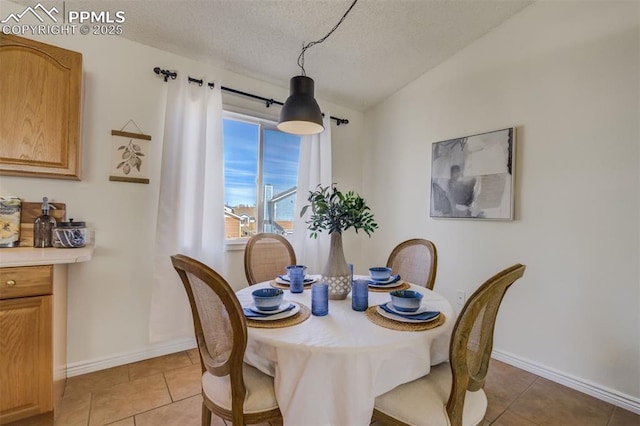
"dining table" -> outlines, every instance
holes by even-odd
[[[309,315],[303,322],[281,327],[253,327],[248,319],[248,339],[244,361],[274,378],[275,394],[286,426],[364,426],[370,423],[376,397],[400,385],[429,374],[431,366],[447,361],[449,356],[449,341],[457,314],[448,300],[436,292],[407,282],[404,287],[423,293],[422,305],[443,314],[441,324],[431,329],[419,331],[411,330],[410,326],[397,329],[382,326],[372,320],[370,312],[352,310],[351,293],[344,300],[329,300],[328,314],[324,316]],[[291,293],[288,289],[284,290],[284,299],[311,309],[311,289],[306,285],[303,293]],[[249,306],[252,302],[251,293],[256,289],[274,286],[275,281],[266,281],[235,292],[242,306]],[[371,288],[368,294],[369,308],[391,301],[389,291]],[[354,279],[367,279],[367,276],[354,276]],[[316,280],[320,276],[310,276]]]

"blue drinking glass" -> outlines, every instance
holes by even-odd
[[[352,290],[351,294],[352,300],[352,309],[356,311],[365,311],[368,307],[368,280],[355,280],[352,284]]]
[[[316,283],[312,285],[311,292],[311,311],[314,316],[324,316],[328,314],[328,284],[324,283]]]
[[[301,265],[291,265],[287,267],[288,275],[289,273],[290,285],[290,289],[291,293],[302,293],[304,286],[304,281],[305,267]]]

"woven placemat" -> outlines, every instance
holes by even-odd
[[[390,292],[396,290],[403,290],[408,289],[410,288],[410,284],[406,282],[402,282],[396,286],[388,287],[380,288],[382,287],[373,287],[369,286],[369,291],[372,292]]]
[[[290,285],[282,284],[275,281],[270,281],[270,286],[276,288],[287,290],[290,290]],[[303,290],[310,289],[313,282],[309,283],[305,283],[303,287]]]
[[[282,328],[291,326],[296,325],[303,322],[308,319],[311,313],[310,308],[303,304],[298,302],[296,302],[300,307],[300,311],[293,316],[277,320],[267,321],[253,320],[249,318],[246,318],[246,322],[248,327],[259,328]]]
[[[401,331],[422,331],[432,329],[444,324],[446,318],[444,314],[442,313],[434,320],[422,323],[407,323],[393,320],[380,315],[377,311],[377,305],[375,306],[371,306],[366,310],[366,314],[369,320],[378,325],[389,329]]]

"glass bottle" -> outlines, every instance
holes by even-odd
[[[56,220],[48,214],[50,208],[47,197],[43,197],[43,200],[41,208],[42,214],[35,219],[34,226],[34,247],[43,248],[53,246],[52,241],[52,231],[56,224]]]

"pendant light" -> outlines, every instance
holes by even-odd
[[[290,95],[285,102],[281,110],[279,123],[276,127],[283,132],[301,135],[311,135],[320,133],[324,130],[322,113],[314,97],[314,80],[302,74],[301,76],[294,76],[290,81]]]
[[[314,82],[312,78],[306,76],[306,72],[304,68],[304,54],[307,49],[326,40],[338,27],[343,21],[354,6],[358,0],[354,0],[351,5],[336,25],[322,38],[316,41],[304,45],[298,59],[298,64],[301,69],[301,75],[291,78],[290,83],[290,95],[285,102],[281,110],[279,122],[277,127],[280,131],[300,135],[311,135],[320,133],[324,130],[322,113],[314,97]]]

